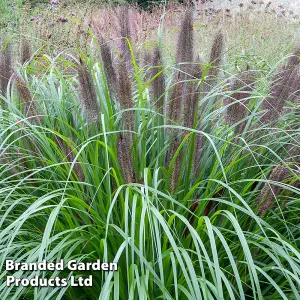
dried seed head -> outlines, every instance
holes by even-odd
[[[27,39],[26,38],[22,38],[20,44],[20,60],[22,65],[24,64],[31,59],[31,52],[30,45]]]
[[[125,63],[127,69],[129,70],[132,68],[131,63],[131,56],[130,49],[128,45],[128,41],[127,40],[131,41],[131,34],[129,22],[129,10],[128,5],[122,5],[120,8],[120,24],[122,41],[121,42],[121,55],[122,59]]]
[[[258,212],[262,215],[264,216],[267,212],[267,211],[273,207],[276,202],[276,197],[278,197],[282,190],[280,186],[272,184],[271,182],[266,182],[263,187],[260,194],[257,205],[259,208]],[[276,167],[273,170],[269,176],[268,181],[279,182],[284,182],[291,174],[288,168],[285,167],[280,164]]]
[[[220,30],[215,37],[213,41],[212,48],[211,47],[210,61],[209,63],[211,67],[208,72],[208,75],[212,77],[217,77],[219,73],[219,70],[221,65],[222,57],[224,49],[224,36],[222,32]]]
[[[154,52],[152,63],[151,78],[157,77],[151,82],[152,88],[152,92],[157,112],[163,113],[164,103],[165,82],[165,81],[163,73],[161,73],[163,70],[163,65],[159,48],[156,48]]]
[[[179,81],[178,82],[178,77],[180,77],[180,71],[178,71],[177,74],[177,81],[174,85],[170,93],[170,95],[168,101],[168,117],[171,121],[179,123],[181,117],[182,103],[183,87],[184,83]],[[177,135],[178,131],[178,129],[172,129],[173,135]],[[171,131],[171,130],[168,129],[167,131],[170,135]]]
[[[103,43],[100,47],[103,66],[106,76],[108,88],[109,88],[110,92],[116,92],[116,87],[115,85],[117,80],[115,71],[113,66],[112,59],[111,49],[107,43]]]
[[[248,110],[246,106],[249,102],[249,97],[255,86],[255,74],[251,72],[245,72],[238,75],[234,80],[232,84],[232,90],[233,94],[229,97],[224,100],[224,105],[227,106],[227,110],[225,119],[228,124],[233,125],[238,123],[245,118],[249,114]],[[241,133],[246,125],[246,120],[245,120],[236,127],[237,133]]]
[[[201,68],[200,63],[196,63],[191,65],[191,75],[186,79],[191,80],[185,84],[187,84],[187,92],[184,98],[184,126],[188,128],[193,128],[193,126],[197,111],[196,109],[200,94],[199,91],[199,80],[202,76],[202,72]]]
[[[180,155],[181,157],[180,153],[177,157],[173,166],[173,168],[170,180],[170,191],[173,192],[175,191],[177,187],[179,182],[180,170]],[[171,148],[169,160],[171,162],[176,152],[180,145],[180,142],[178,138],[176,138],[172,141],[171,145],[170,150]]]
[[[264,124],[272,123],[276,122],[282,114],[284,107],[287,101],[295,102],[299,98],[300,94],[300,48],[299,45],[294,53],[289,59],[287,65],[282,67],[278,73],[274,75],[272,82],[270,86],[270,96],[264,99],[262,103],[262,109],[266,111],[261,120]]]
[[[181,65],[180,68],[183,72],[185,72],[189,69],[189,65],[193,60],[194,52],[194,48],[193,27],[192,11],[189,7],[185,13],[181,26],[181,29],[179,34],[177,43],[176,62],[179,63],[189,63],[186,65]]]
[[[4,51],[0,53],[0,92],[4,95],[6,96],[7,87],[11,76],[12,74],[11,52],[11,49],[9,43],[4,50]]]
[[[80,88],[80,92],[82,104],[88,121],[92,123],[96,123],[99,121],[100,115],[100,108],[97,99],[95,88],[94,88],[92,76],[88,70],[87,65],[80,58],[80,64],[78,68],[78,77]]]
[[[134,105],[132,101],[132,94],[131,83],[126,66],[124,62],[123,62],[119,65],[117,82],[118,86],[117,96],[120,104],[121,109],[124,110],[134,108]],[[133,110],[129,110],[123,113],[123,119],[124,129],[132,132],[134,129],[134,112]],[[128,136],[129,144],[133,144],[133,133],[128,133]]]
[[[123,176],[126,183],[130,183],[135,182],[135,176],[132,165],[132,160],[130,152],[130,149],[131,141],[129,140],[121,134],[120,135],[117,145],[118,158],[119,164],[122,170]]]

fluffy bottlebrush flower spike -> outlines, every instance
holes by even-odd
[[[78,77],[80,88],[81,101],[84,108],[85,114],[86,117],[88,121],[92,123],[96,123],[99,121],[100,115],[100,108],[98,103],[97,100],[96,92],[93,84],[93,80],[91,75],[88,70],[87,65],[80,58],[80,64],[78,68]]]
[[[255,73],[251,72],[245,72],[238,75],[234,80],[232,84],[231,90],[234,91],[232,95],[224,100],[224,105],[227,106],[227,110],[225,118],[227,124],[232,125],[239,123],[243,119],[249,114],[246,106],[249,102],[249,98],[251,91],[253,91],[255,83]],[[246,120],[241,123],[235,128],[237,133],[241,133],[246,125]]]
[[[102,60],[103,64],[104,71],[106,75],[107,82],[110,92],[116,92],[116,87],[115,85],[117,81],[115,70],[113,66],[111,50],[110,46],[106,43],[102,43],[104,44],[100,45],[101,55]]]
[[[24,64],[31,59],[31,52],[30,45],[27,39],[26,38],[22,38],[20,44],[20,61],[22,65]]]
[[[193,47],[194,43],[193,32],[193,24],[192,11],[189,7],[185,13],[181,26],[180,32],[178,38],[177,44],[176,61],[178,63],[189,63],[193,61],[193,54],[194,56]],[[183,71],[186,67],[187,66],[183,65],[180,67]]]
[[[0,93],[1,91],[2,95],[6,95],[7,88],[10,78],[12,74],[12,70],[11,53],[11,49],[9,43],[4,50],[4,51],[0,53]]]
[[[273,207],[276,202],[276,197],[278,197],[282,190],[280,186],[272,184],[273,183],[266,182],[263,187],[260,194],[257,205],[259,207],[258,212],[262,215],[264,216],[267,212],[269,210]],[[269,176],[268,180],[270,181],[279,182],[284,182],[291,174],[289,169],[285,167],[280,164],[280,165],[274,168]]]
[[[169,104],[168,111],[168,116],[172,121],[176,122],[180,122],[183,100],[186,96],[187,90],[187,85],[183,80],[187,78],[188,74],[191,74],[191,63],[193,60],[194,51],[193,50],[193,38],[192,15],[192,11],[189,7],[185,14],[183,21],[181,25],[181,29],[178,38],[177,44],[176,63],[186,63],[179,66],[180,71],[176,73],[177,78],[176,79],[177,81],[173,89],[170,94]]]
[[[130,152],[131,147],[133,143],[134,120],[134,110],[130,110],[123,113],[123,120],[124,128],[127,132],[123,135],[121,134],[117,145],[118,157],[119,163],[122,170],[125,182],[134,182],[135,177],[132,165],[132,158]],[[118,87],[117,90],[117,97],[119,101],[121,109],[124,110],[129,109],[134,107],[132,100],[132,95],[130,78],[128,76],[126,65],[123,60],[119,66],[117,82]]]
[[[187,107],[187,105],[191,105],[191,103],[187,103],[191,93],[191,83],[187,81],[193,72],[193,67],[192,63],[194,55],[193,21],[191,8],[189,7],[185,13],[178,39],[177,44],[176,61],[179,65],[179,70],[176,75],[177,76],[176,80],[178,81],[171,92],[170,95],[168,111],[168,117],[173,121],[179,123],[181,118],[182,110],[182,106]],[[173,193],[179,183],[181,154],[176,159],[172,172],[170,180],[170,189]],[[170,146],[169,163],[174,156],[174,155],[180,144],[180,140],[177,136],[178,130],[172,129],[173,140]]]
[[[170,180],[170,191],[173,192],[175,191],[178,184],[180,173],[180,160],[181,154],[179,154],[174,163],[172,172]],[[169,160],[171,162],[175,154],[175,153],[180,145],[180,142],[178,138],[175,138],[172,142]]]
[[[211,68],[209,69],[208,74],[209,76],[213,77],[217,77],[219,73],[220,65],[221,65],[222,57],[224,49],[224,36],[222,32],[223,31],[219,31],[215,37],[213,41],[213,42],[211,50],[210,59],[209,63]]]
[[[128,70],[131,69],[131,55],[127,40],[127,39],[130,40],[131,38],[131,34],[129,22],[129,10],[128,5],[122,5],[120,8],[120,25],[121,31],[120,33],[122,38],[121,43],[121,56]]]
[[[300,47],[298,47],[294,53],[289,59],[287,65],[282,67],[278,73],[274,75],[272,82],[270,86],[270,96],[264,99],[262,103],[262,109],[266,111],[261,120],[265,124],[272,123],[276,122],[279,118],[287,101],[295,102],[300,95]]]
[[[120,167],[121,167],[123,176],[126,183],[130,183],[135,182],[135,175],[133,169],[132,162],[132,158],[130,153],[131,143],[127,136],[123,136],[121,133],[118,141],[117,144],[118,159]]]
[[[119,102],[120,102],[120,106],[122,110],[129,109],[134,107],[134,105],[132,101],[132,94],[130,78],[128,77],[128,73],[125,65],[123,62],[119,65],[118,74],[118,94],[117,94]],[[124,128],[127,130],[132,131],[134,128],[134,113],[132,110],[124,113]]]
[[[39,112],[38,108],[36,104],[32,94],[27,86],[26,82],[24,80],[20,75],[15,72],[13,75],[13,79],[15,80],[16,86],[17,91],[24,108],[25,114],[25,116],[30,118],[30,121],[34,121],[41,122],[41,116],[38,116]]]
[[[151,82],[152,88],[153,100],[155,101],[155,105],[157,112],[163,113],[164,103],[164,97],[163,95],[165,91],[165,79],[163,73],[161,73],[163,69],[163,65],[159,48],[156,48],[154,52],[152,63],[152,67],[151,74],[150,78],[155,78],[153,77],[158,76]],[[157,75],[159,73],[161,74]]]
[[[200,94],[199,91],[199,80],[200,80],[202,76],[202,72],[201,68],[200,63],[196,63],[192,65],[191,73],[191,77],[190,75],[188,79],[193,81],[187,82],[187,92],[184,107],[184,126],[188,128],[192,128],[193,126],[196,115],[196,109],[197,103],[199,99]]]

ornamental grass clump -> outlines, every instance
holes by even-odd
[[[113,50],[101,49],[102,62],[95,56],[91,38],[91,50],[88,54],[78,49],[83,59],[75,73],[66,71],[71,62],[63,57],[69,57],[76,61],[76,49],[66,50],[54,56],[45,55],[46,64],[35,72],[33,63],[17,64],[16,68],[23,77],[27,90],[16,93],[16,77],[8,87],[7,108],[0,112],[1,151],[0,156],[0,218],[1,278],[0,299],[121,299],[299,299],[299,201],[300,197],[298,152],[299,120],[292,114],[282,114],[282,121],[267,130],[261,130],[259,104],[263,100],[264,78],[259,81],[237,73],[229,91],[221,88],[232,70],[236,68],[230,47],[227,64],[213,68],[195,59],[191,44],[184,56],[179,53],[174,66],[164,39],[160,45],[164,55],[156,49],[147,65],[151,79],[146,79],[131,47],[132,69],[128,69],[123,54],[108,43]],[[5,282],[7,276],[15,278],[63,278],[92,276],[93,286],[65,286],[8,286]],[[11,271],[5,269],[6,260],[30,263],[64,261],[66,266],[71,259],[87,264],[90,268],[85,274],[80,270]],[[39,101],[43,114],[43,122],[30,127],[30,119],[24,120],[24,107],[19,102],[21,93],[30,102]],[[115,271],[93,270],[94,261],[118,264]],[[188,43],[193,40],[192,26],[187,26],[188,32],[179,34]],[[242,123],[243,131],[238,143],[232,143],[235,132]],[[97,125],[92,124],[87,111],[92,111],[95,106]],[[203,85],[211,78],[215,81],[205,95]],[[227,113],[221,100],[229,95]],[[165,114],[165,108],[173,100],[174,109]],[[116,55],[113,60],[104,57],[113,51]],[[222,76],[207,74],[222,69]],[[193,24],[192,20],[185,18],[185,24]],[[262,62],[267,70],[270,63]],[[248,60],[252,69],[253,57]],[[260,69],[260,62],[253,69]]]

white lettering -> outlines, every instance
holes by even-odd
[[[14,281],[15,283],[15,278],[12,276],[7,276],[7,278],[6,282],[7,286],[10,286]]]
[[[14,261],[12,260],[6,260],[6,269],[7,271],[12,270],[14,270]]]

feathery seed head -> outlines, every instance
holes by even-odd
[[[199,63],[195,63],[191,65],[191,75],[187,78],[190,82],[186,82],[187,86],[187,90],[186,94],[184,98],[184,126],[188,128],[193,128],[193,126],[197,111],[196,109],[200,94],[199,91],[199,80],[202,76],[202,72],[201,67]]]
[[[96,92],[93,84],[93,80],[85,62],[80,59],[80,64],[78,68],[78,78],[81,91],[80,92],[82,104],[88,121],[92,123],[96,123],[99,121],[100,115],[100,108],[98,103],[97,100]]]
[[[164,102],[164,97],[163,95],[165,91],[165,80],[162,72],[163,68],[163,65],[159,48],[156,48],[154,52],[152,63],[151,78],[153,78],[157,76],[151,83],[152,87],[152,91],[155,103],[156,109],[159,112],[163,112]]]
[[[130,152],[130,145],[131,143],[129,139],[121,134],[120,133],[119,141],[118,139],[117,146],[118,158],[119,164],[122,170],[123,176],[126,183],[130,183],[135,182],[135,176],[134,171],[132,165],[132,160]]]
[[[264,216],[267,212],[267,211],[273,207],[276,202],[276,197],[278,197],[282,190],[282,188],[269,182],[266,182],[263,187],[260,194],[258,201],[259,213]],[[286,180],[291,174],[288,168],[287,168],[280,164],[274,168],[269,176],[268,181],[278,182],[282,182]]]
[[[194,51],[194,47],[193,26],[193,16],[192,11],[189,7],[185,13],[181,26],[181,29],[179,34],[177,43],[176,62],[179,63],[189,63],[193,61]],[[189,70],[188,69],[189,65],[183,65],[179,67],[183,71]]]
[[[129,22],[129,10],[128,5],[122,5],[120,8],[120,23],[121,31],[120,33],[122,38],[121,43],[121,54],[122,60],[126,63],[126,67],[127,69],[131,69],[131,56],[130,49],[128,45],[127,38],[130,42],[131,38],[131,34]]]
[[[246,106],[249,102],[249,97],[251,93],[255,87],[255,79],[256,75],[252,72],[247,71],[238,75],[234,80],[232,84],[232,88],[233,94],[229,97],[224,100],[224,103],[227,107],[227,111],[225,119],[228,124],[232,125],[238,123],[248,115],[248,111]],[[246,120],[239,124],[236,129],[238,129],[238,133],[242,132],[246,124]]]
[[[261,120],[264,124],[272,123],[276,122],[279,118],[287,101],[295,102],[299,98],[300,94],[300,63],[297,64],[292,67],[293,63],[288,63],[289,67],[285,66],[278,72],[274,76],[270,86],[270,96],[265,98],[262,103],[262,107],[265,112]]]
[[[20,44],[20,61],[22,65],[24,64],[31,59],[31,52],[30,45],[27,39],[26,38],[22,38]]]
[[[208,75],[213,77],[217,77],[219,72],[220,67],[223,53],[224,49],[224,36],[221,30],[216,34],[216,35],[213,41],[212,47],[211,48],[210,61],[209,63],[211,67],[208,72]]]
[[[7,88],[10,78],[12,74],[12,70],[11,53],[11,49],[9,43],[4,50],[4,51],[0,53],[0,92],[4,95],[6,95]]]
[[[117,96],[122,110],[129,109],[134,107],[134,105],[132,101],[132,94],[131,83],[126,66],[124,62],[121,62],[118,69],[118,74],[117,83],[118,87]],[[123,119],[124,129],[129,131],[133,131],[134,129],[134,111],[132,110],[128,110],[130,111],[126,111],[123,115]],[[133,141],[133,135],[131,132],[129,135],[129,143],[130,145]]]
[[[20,75],[15,72],[14,71],[12,78],[15,80],[16,86],[17,91],[20,98],[24,107],[25,113],[26,116],[30,118],[30,120],[36,121],[39,122],[42,120],[42,117],[38,116],[39,112],[38,108],[36,104],[32,94],[27,85],[25,81]]]
[[[106,43],[102,43],[104,44],[100,45],[101,54],[103,65],[104,71],[106,75],[107,82],[110,92],[114,92],[116,91],[116,87],[115,85],[117,80],[115,71],[113,66],[112,57],[110,46]]]

